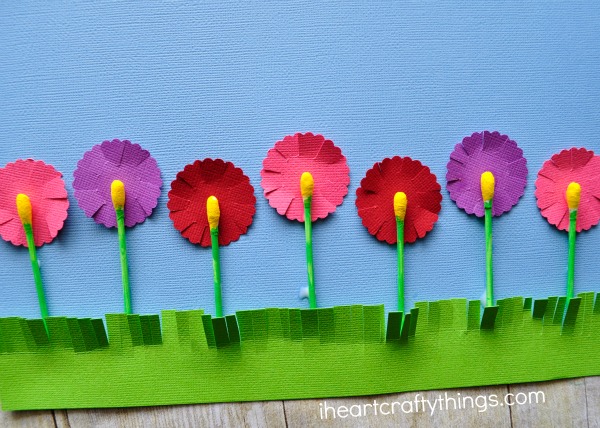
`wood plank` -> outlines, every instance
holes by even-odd
[[[54,428],[55,424],[52,411],[32,411],[10,412],[4,412],[0,411],[0,427],[23,428]]]
[[[510,406],[512,422],[514,427],[584,427],[588,427],[586,399],[586,389],[585,380],[583,379],[559,380],[547,382],[531,383],[509,386],[509,391],[515,395],[515,399],[523,401],[533,393],[540,391],[544,393],[544,398],[538,398],[538,404],[533,394],[528,404]],[[517,394],[525,394],[518,397]]]
[[[199,426],[208,427],[285,427],[285,420],[283,404],[280,400],[271,402],[209,404],[205,405],[175,406],[138,408],[118,409],[72,410],[67,410],[68,424],[71,428],[134,427],[195,427]]]
[[[586,399],[587,409],[587,413],[589,428],[600,428],[600,377],[589,377],[585,379]]]
[[[338,426],[353,427],[395,427],[399,426],[422,427],[452,426],[471,427],[487,427],[510,426],[510,416],[508,408],[504,407],[489,408],[483,412],[474,402],[472,408],[469,398],[462,402],[467,404],[467,408],[455,408],[451,398],[464,399],[467,395],[475,400],[477,396],[488,396],[492,393],[502,398],[507,392],[506,386],[467,388],[442,391],[414,392],[363,397],[314,400],[285,401],[284,405],[288,427],[334,427]],[[422,398],[433,403],[437,400],[442,403],[448,403],[449,408],[441,410],[437,407],[432,416],[428,403],[424,405],[428,408],[423,412]],[[394,410],[394,414],[381,414],[381,403],[390,403]],[[334,417],[334,408],[340,410],[340,405],[348,409],[348,416],[344,411]],[[390,412],[387,405],[383,409],[385,413]],[[375,400],[379,411],[375,414]],[[416,398],[419,402],[418,406],[413,402]],[[363,414],[359,417],[353,417],[350,412],[354,415]],[[411,401],[412,405],[403,403]],[[323,413],[328,409],[327,416]]]
[[[70,428],[67,412],[66,410],[55,410],[54,413],[54,419],[56,427],[57,428]]]
[[[0,412],[0,426],[4,427],[67,428],[88,427],[141,426],[145,427],[162,426],[224,426],[275,427],[348,426],[374,427],[411,426],[457,426],[468,427],[505,426],[524,427],[583,427],[600,428],[600,377],[591,377],[584,379],[565,380],[517,385],[423,392],[417,398],[429,399],[431,403],[441,397],[469,396],[473,398],[495,394],[501,399],[508,392],[515,394],[543,391],[545,402],[506,407],[496,407],[480,412],[477,407],[468,409],[453,409],[451,400],[449,410],[436,410],[433,415],[423,411],[420,403],[419,411],[411,414],[405,414],[400,411],[393,415],[373,414],[373,407],[367,407],[368,415],[360,418],[350,417],[333,419],[331,409],[327,419],[320,419],[320,404],[326,402],[328,407],[334,407],[373,404],[374,400],[379,404],[414,400],[417,393],[392,394],[367,397],[256,403],[241,403],[145,408],[56,411],[22,412]]]

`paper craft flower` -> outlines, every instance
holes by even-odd
[[[35,245],[40,246],[51,242],[62,228],[67,217],[67,212],[69,205],[65,184],[60,173],[51,165],[46,164],[42,161],[27,159],[7,164],[4,168],[0,168],[0,234],[4,240],[12,242],[12,244],[26,246],[26,237],[23,225],[17,211],[16,198],[18,194],[24,194],[28,196],[31,202],[33,232]]]
[[[262,178],[261,185],[271,207],[275,208],[280,215],[284,215],[291,220],[304,221],[304,212],[303,199],[300,187],[300,178],[304,172],[309,172],[314,177],[314,191],[312,197],[311,217],[312,221],[322,218],[333,212],[343,201],[344,196],[348,193],[348,186],[350,182],[349,169],[346,160],[341,151],[331,140],[325,139],[322,135],[304,134],[298,133],[286,137],[269,150],[267,156],[263,162]]]
[[[378,240],[393,244],[397,242],[396,216],[394,210],[394,197],[397,192],[404,192],[407,200],[404,222],[404,242],[413,243],[419,238],[423,238],[427,232],[432,230],[441,209],[441,187],[433,173],[418,160],[414,160],[409,157],[400,157],[396,156],[377,163],[367,172],[356,192],[357,196],[356,205],[363,224]]]
[[[581,187],[581,194],[577,217],[577,232],[588,230],[600,221],[600,157],[585,148],[572,148],[553,155],[551,159],[545,162],[538,174],[535,185],[536,189],[535,193],[542,216],[559,229],[565,231],[569,229],[569,209],[565,195],[567,188],[571,182],[579,183]]]
[[[113,227],[117,225],[116,215],[111,196],[111,185],[113,181],[120,180],[124,185],[126,195],[125,208],[125,226],[130,227],[142,222],[149,216],[157,205],[161,190],[162,182],[159,169],[156,161],[147,151],[127,140],[115,139],[111,141],[105,141],[89,150],[78,163],[73,182],[74,193],[79,205],[88,217],[92,217],[96,223],[109,227]]]
[[[171,184],[171,190],[168,195],[168,207],[170,211],[169,215],[176,229],[191,242],[206,247],[211,246],[210,230],[207,215],[207,200],[211,195],[217,198],[220,210],[219,231],[219,245],[227,245],[231,242],[238,240],[241,235],[245,233],[252,222],[255,211],[256,199],[254,195],[254,189],[249,179],[240,168],[235,167],[233,163],[224,161],[220,159],[204,159],[203,161],[197,160],[192,164],[186,165]]]
[[[485,212],[481,189],[481,175],[487,171],[491,172],[495,179],[495,192],[492,210],[493,216],[499,216],[508,211],[517,204],[525,189],[528,171],[523,153],[516,143],[507,136],[496,132],[483,131],[464,138],[461,143],[456,145],[447,165],[447,186],[451,199],[455,201],[458,207],[464,210],[469,214],[474,214],[479,217],[483,217]]]

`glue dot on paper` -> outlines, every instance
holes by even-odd
[[[485,290],[484,290],[480,298],[481,305],[484,307],[487,306],[487,302],[486,299],[487,295]]]
[[[309,289],[307,286],[303,286],[302,288],[301,286],[299,293],[299,297],[301,300],[304,299],[308,299],[309,295]]]

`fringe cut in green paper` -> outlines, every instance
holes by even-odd
[[[457,299],[418,303],[409,313],[391,312],[386,319],[383,305],[373,306],[356,305],[317,309],[267,309],[242,311],[222,318],[214,318],[200,310],[180,311],[168,310],[159,315],[107,314],[105,325],[102,319],[47,317],[48,336],[41,319],[0,318],[0,400],[4,410],[122,407],[354,396],[422,390],[538,381],[596,375],[600,375],[600,299],[593,293],[583,293],[567,302],[566,296],[538,300],[520,297],[498,300],[497,306],[481,309],[481,302]]]

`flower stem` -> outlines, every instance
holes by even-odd
[[[307,271],[308,277],[309,299],[309,307],[313,309],[317,308],[316,296],[314,278],[313,254],[312,243],[312,226],[311,211],[312,197],[306,197],[304,200],[304,221],[305,229],[306,251]]]
[[[569,235],[568,269],[567,292],[567,302],[574,297],[574,281],[575,259],[575,252],[576,236],[577,232],[576,228],[577,220],[577,210],[571,210],[570,214]]]
[[[126,240],[125,217],[124,208],[115,208],[117,222],[119,245],[123,289],[124,307],[124,312],[127,314],[132,314],[131,296],[129,279]]]
[[[41,315],[45,325],[46,323],[46,318],[49,316],[47,306],[41,274],[34,239],[33,232],[31,224],[24,224],[23,226],[25,231],[28,248],[37,292]]]
[[[493,255],[492,232],[492,200],[484,201],[485,213],[485,230],[486,252],[486,306],[489,307],[494,305],[493,283]]]
[[[404,312],[404,221],[396,217],[397,233],[397,242],[398,264],[398,312]]]
[[[216,317],[223,317],[222,300],[221,282],[220,263],[219,250],[218,235],[219,237],[218,227],[210,228],[212,251],[214,280],[215,309],[216,311]]]

